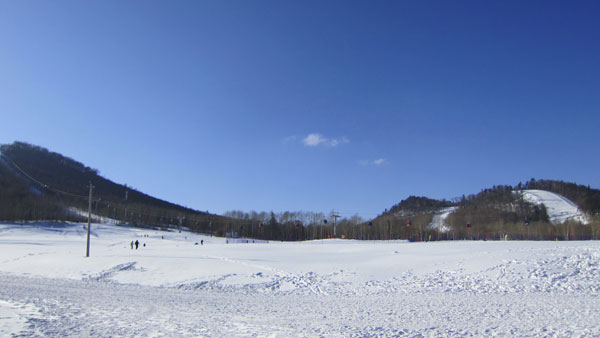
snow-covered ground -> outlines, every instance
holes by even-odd
[[[92,224],[91,257],[85,258],[85,228],[80,224],[47,224],[30,225],[0,225],[0,336],[29,337],[372,337],[558,336],[600,336],[600,242],[469,241],[412,243],[401,241],[368,241],[332,240],[286,243],[281,242],[232,244],[223,239],[183,232],[165,232]],[[137,240],[142,244],[138,250],[131,249],[130,243]]]
[[[539,205],[543,204],[546,207],[550,221],[556,224],[562,223],[568,220],[572,220],[580,222],[584,224],[589,224],[589,218],[583,213],[579,209],[577,205],[562,195],[547,191],[541,190],[523,190],[522,193],[524,199],[531,203]]]

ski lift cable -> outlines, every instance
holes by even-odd
[[[21,173],[27,178],[41,187],[57,193],[86,200],[90,197],[60,190],[44,183],[35,178],[24,170],[14,161],[3,153],[0,153],[0,155],[7,160]],[[94,202],[98,204],[104,204],[108,206],[112,205],[119,206],[129,212],[143,216],[159,218],[167,218],[169,217],[162,214],[148,213],[135,208],[122,206],[122,202],[118,202],[107,199],[95,199]],[[348,215],[377,215],[380,213],[370,213],[348,212],[339,212],[339,214]],[[232,218],[230,221],[237,223],[246,222],[256,222],[256,220],[243,220]],[[214,215],[207,215],[203,216],[194,216],[193,219],[206,218],[210,219],[214,217]]]
[[[3,157],[7,160],[27,178],[42,187],[51,191],[62,194],[75,197],[81,198],[86,200],[90,197],[65,191],[52,187],[49,185],[38,180],[21,168],[15,161],[8,157],[4,154],[0,154]],[[128,207],[127,209],[135,213],[142,214],[146,216],[159,217],[164,217],[163,215],[149,214],[140,210],[134,208]],[[98,199],[93,200],[97,203],[104,203],[108,205],[112,204],[116,205],[120,205],[121,203],[112,200],[106,199],[102,200]]]
[[[90,196],[86,196],[64,191],[53,187],[35,178],[23,169],[14,161],[3,153],[0,153],[0,156],[7,160],[22,174],[28,179],[43,188],[52,191],[56,193],[79,198],[84,200],[88,200]],[[137,214],[141,217],[144,216],[154,218],[169,218],[168,213],[164,214],[149,213],[133,207],[128,206],[124,206],[122,202],[118,202],[108,199],[93,199],[96,205],[103,204],[107,206],[114,205],[115,208],[127,209],[127,213]],[[201,219],[204,221],[220,222],[220,220],[214,218],[219,215],[212,215],[195,215],[190,217],[191,219],[196,220]]]
[[[360,211],[350,212],[342,211],[340,212],[336,212],[339,214],[346,215],[350,215],[352,216],[357,215],[361,216],[362,215],[378,215],[382,213],[380,212],[358,212]]]
[[[73,193],[64,191],[53,187],[38,180],[24,170],[11,159],[4,154],[0,154],[4,158],[10,162],[15,168],[27,178],[42,187],[49,190],[57,193],[75,197],[80,198],[86,200],[90,198],[87,196],[80,195]],[[149,214],[140,210],[133,208],[128,207],[127,209],[131,212],[146,216],[155,217],[164,217],[166,216],[155,214]],[[98,203],[104,203],[108,205],[112,204],[116,205],[120,205],[121,203],[110,200],[105,199],[105,200],[96,199],[95,202]]]
[[[68,192],[63,191],[49,186],[49,185],[42,182],[36,179],[26,172],[11,159],[4,154],[0,154],[3,157],[11,162],[13,166],[19,170],[23,175],[32,181],[44,188],[55,192],[67,195],[85,199],[89,198],[86,196],[76,194]]]

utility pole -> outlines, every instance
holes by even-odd
[[[126,185],[125,198],[125,209],[124,222],[127,223],[127,208],[128,194],[128,190]]]
[[[91,218],[92,196],[92,192],[93,186],[90,181],[89,186],[89,196],[88,215],[87,234],[87,236],[86,257],[89,257],[90,245],[90,238]]]
[[[334,229],[334,238],[338,237],[336,235],[336,222],[337,218],[342,217],[335,212],[333,212],[332,211],[331,216],[334,220],[333,231]]]

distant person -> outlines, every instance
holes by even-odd
[[[140,244],[138,240],[136,240],[134,244],[135,244],[136,251],[138,249],[139,245]]]
[[[146,243],[143,243],[143,247],[146,247]]]
[[[131,246],[131,250],[133,250],[134,243],[135,242],[131,241],[130,246]]]
[[[205,240],[201,240],[200,244],[201,243],[202,246],[204,241]]]

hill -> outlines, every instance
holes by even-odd
[[[0,146],[0,220],[9,221],[51,220],[68,221],[83,221],[87,219],[89,184],[94,185],[92,202],[93,222],[124,224],[143,227],[188,228],[195,231],[223,236],[235,236],[277,240],[296,240],[326,238],[333,236],[358,239],[391,239],[398,238],[419,241],[427,240],[472,238],[481,239],[548,239],[597,238],[600,209],[600,190],[581,185],[559,181],[533,179],[515,186],[502,185],[482,190],[480,193],[461,197],[450,201],[411,196],[388,209],[371,221],[365,222],[358,217],[340,219],[334,232],[332,222],[326,223],[324,215],[317,213],[283,213],[277,218],[273,212],[231,214],[226,217],[195,210],[153,197],[125,185],[118,184],[100,175],[98,170],[86,166],[82,163],[41,147],[21,142]],[[547,203],[540,202],[541,194],[524,194],[523,191],[545,191],[557,194],[556,201],[568,201],[566,209],[553,205],[549,211]]]
[[[426,240],[430,238],[457,239],[471,238],[480,239],[500,239],[504,238],[521,239],[589,239],[598,237],[598,216],[600,212],[600,190],[581,185],[559,181],[532,179],[524,184],[520,183],[515,186],[502,185],[482,190],[480,193],[461,197],[452,202],[412,196],[395,205],[370,222],[377,232],[383,232],[389,238],[405,238],[413,240]],[[556,203],[563,202],[562,206]]]
[[[199,231],[224,231],[227,218],[188,208],[150,196],[125,185],[118,184],[99,175],[98,170],[88,167],[77,161],[41,147],[21,142],[16,142],[12,144],[0,146],[0,219],[8,221],[37,220],[43,219],[69,221],[82,221],[87,215],[89,199],[89,183],[93,185],[92,211],[96,218],[101,218],[106,222],[128,224],[138,226],[185,227]]]

